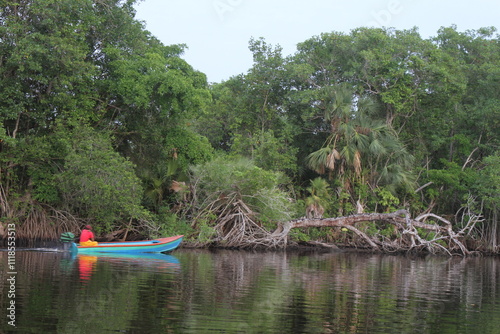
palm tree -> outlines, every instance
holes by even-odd
[[[180,170],[180,166],[175,156],[168,160],[163,164],[156,166],[153,172],[149,172],[144,178],[145,188],[144,194],[146,200],[151,206],[154,211],[158,212],[161,206],[163,205],[166,198],[170,192],[185,192],[186,185],[183,182],[177,181],[185,178],[184,173]]]
[[[312,180],[310,186],[306,189],[310,192],[310,196],[306,198],[306,216],[309,218],[321,218],[323,215],[329,204],[330,195],[329,192],[330,189],[327,181],[319,177]]]
[[[330,132],[322,148],[310,154],[307,158],[307,165],[321,175],[328,172],[330,178],[336,177],[340,182],[342,189],[352,194],[350,198],[354,199],[353,184],[368,184],[373,188],[383,185],[395,190],[398,186],[412,184],[411,174],[407,171],[411,165],[413,157],[406,150],[399,140],[395,131],[382,120],[373,119],[371,115],[375,114],[376,105],[370,98],[362,97],[355,95],[353,89],[343,84],[330,91],[326,90],[328,96],[324,100],[324,120],[330,124]]]

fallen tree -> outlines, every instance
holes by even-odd
[[[230,204],[226,202],[223,209],[215,210],[222,214],[218,216],[214,230],[215,234],[211,240],[219,246],[247,248],[263,247],[268,248],[285,248],[295,243],[290,241],[289,234],[292,229],[297,228],[324,227],[334,227],[346,229],[354,233],[361,242],[359,246],[375,251],[386,252],[429,252],[434,254],[441,253],[449,255],[469,255],[475,251],[468,249],[465,243],[465,238],[474,227],[477,222],[481,221],[481,217],[470,214],[469,219],[458,231],[453,230],[451,221],[431,213],[427,213],[411,219],[408,210],[400,210],[390,213],[367,213],[335,218],[302,218],[281,223],[275,231],[269,232],[256,222],[254,213],[240,201],[230,201]],[[364,222],[377,222],[389,224],[394,227],[394,238],[385,237],[381,234],[369,235],[356,226]],[[328,244],[315,242],[314,244],[324,246]],[[432,238],[428,238],[431,231]],[[336,248],[335,244],[330,246]]]
[[[430,213],[421,215],[413,219],[407,210],[400,210],[390,213],[369,213],[333,218],[303,218],[282,223],[270,236],[272,240],[271,245],[275,245],[278,240],[281,245],[287,245],[289,231],[294,228],[321,227],[340,227],[351,231],[364,241],[372,250],[389,252],[418,250],[439,253],[467,255],[472,254],[464,242],[464,238],[482,218],[478,216],[471,216],[468,222],[458,231],[453,230],[451,222],[444,218]],[[394,226],[398,237],[391,240],[380,235],[370,236],[355,226],[362,222],[384,222]],[[432,238],[428,239],[424,238],[418,230],[434,232]],[[425,223],[431,218],[437,223]],[[264,240],[260,240],[261,245]]]
[[[390,213],[366,213],[334,218],[321,218],[322,211],[316,206],[313,214],[303,218],[287,221],[295,212],[288,194],[280,190],[280,177],[274,173],[260,169],[248,160],[228,160],[216,160],[192,169],[190,192],[189,196],[185,197],[178,213],[191,222],[191,226],[195,233],[194,237],[197,241],[194,246],[205,246],[214,245],[218,247],[245,248],[261,247],[279,249],[294,245],[290,232],[295,229],[332,227],[332,232],[324,239],[311,242],[320,245],[366,248],[374,251],[389,252],[400,252],[409,251],[467,255],[476,250],[467,248],[466,240],[473,239],[471,233],[475,225],[482,220],[466,206],[462,209],[467,211],[458,212],[452,222],[447,219],[428,212],[413,219],[408,210],[400,210]],[[337,237],[341,230],[351,244],[343,245]],[[285,220],[276,226],[273,222],[279,219]],[[460,222],[459,217],[468,220]]]

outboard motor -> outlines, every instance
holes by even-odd
[[[77,250],[75,242],[75,235],[71,232],[63,232],[61,235],[60,240],[63,244],[63,250],[66,251],[73,253],[74,251],[76,254]]]
[[[64,243],[70,242],[74,242],[75,236],[72,232],[63,232],[61,235],[60,240]]]

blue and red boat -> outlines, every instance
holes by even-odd
[[[126,253],[130,254],[139,253],[162,253],[171,251],[178,247],[182,241],[183,235],[155,239],[153,240],[136,241],[114,242],[106,242],[98,243],[98,245],[92,246],[83,246],[73,243],[73,248],[76,248],[78,254],[116,253]]]

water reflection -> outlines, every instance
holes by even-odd
[[[202,273],[197,280],[191,282],[182,293],[201,305],[217,305],[217,311],[205,312],[205,307],[190,309],[192,317],[197,319],[197,326],[213,319],[221,319],[220,328],[231,326],[232,330],[245,332],[254,329],[257,323],[264,328],[280,328],[286,332],[368,332],[372,333],[431,332],[435,331],[456,333],[457,328],[465,330],[469,325],[480,326],[487,332],[486,323],[497,324],[495,319],[485,321],[475,313],[479,309],[493,316],[499,311],[496,301],[498,293],[493,282],[485,282],[498,277],[498,260],[491,258],[457,258],[435,257],[419,258],[363,254],[311,254],[305,255],[281,253],[265,254],[229,251],[212,254],[182,254],[193,259],[187,261],[198,268],[189,268],[194,272]],[[213,263],[208,270],[202,268],[209,260]],[[196,328],[201,331],[209,329],[203,327]],[[211,327],[216,320],[211,320]]]
[[[89,281],[97,267],[97,263],[107,263],[119,266],[127,266],[136,268],[138,270],[143,270],[143,267],[152,268],[156,271],[176,269],[176,270],[180,269],[180,264],[178,259],[172,255],[152,253],[134,254],[118,254],[110,254],[88,255],[79,254],[73,256],[74,260],[78,263],[78,268],[80,281],[85,282]]]
[[[257,252],[186,250],[180,249],[173,254],[154,256],[79,256],[71,258],[58,254],[21,252],[17,253],[19,322],[23,332],[96,333],[120,331],[130,333],[200,333],[211,332],[244,333],[459,333],[472,332],[495,333],[498,323],[500,293],[498,289],[499,263],[497,258],[408,257],[352,253],[261,253]],[[5,269],[6,253],[0,251],[1,287],[0,305],[4,310],[8,301],[4,296],[7,288]],[[10,328],[1,325],[0,332]]]

